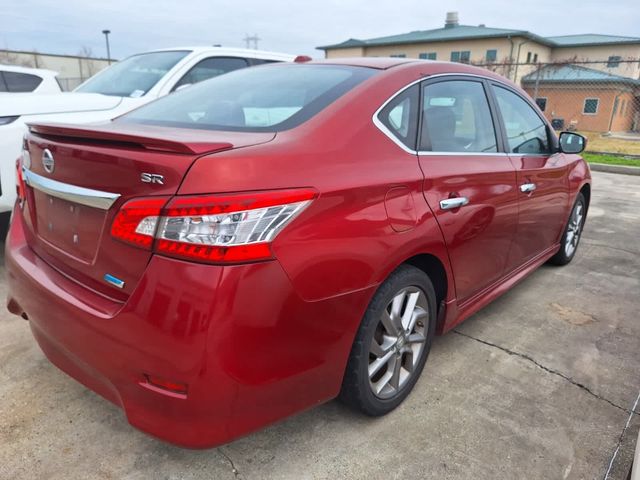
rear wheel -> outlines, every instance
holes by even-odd
[[[415,267],[403,265],[391,274],[375,294],[366,312],[354,342],[347,366],[340,396],[343,402],[369,415],[375,416],[384,415],[398,406],[410,392],[419,378],[429,353],[435,330],[436,312],[436,299],[433,286],[427,275]]]
[[[583,194],[579,193],[572,210],[565,231],[561,240],[561,249],[550,259],[550,263],[557,265],[567,265],[573,258],[577,250],[586,218],[586,201]]]
[[[7,235],[10,223],[11,216],[11,212],[4,212],[0,213],[0,241],[4,241]]]

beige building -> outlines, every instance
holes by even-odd
[[[0,64],[3,64],[46,69],[55,71],[59,73],[58,80],[64,90],[71,90],[84,81],[109,65],[108,59],[102,58],[96,58],[89,55],[81,56],[63,55],[24,51],[0,50]]]
[[[458,24],[458,13],[452,12],[447,14],[445,25],[441,28],[363,40],[353,38],[337,44],[317,47],[325,52],[325,58],[390,56],[464,62],[483,65],[517,82],[536,69],[536,64],[566,62],[570,63],[593,62],[588,64],[589,68],[600,70],[610,74],[636,79],[640,78],[640,38],[592,34],[546,37],[539,36],[527,31],[464,25]]]

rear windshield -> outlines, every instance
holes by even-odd
[[[374,74],[376,70],[360,67],[325,65],[278,64],[280,65],[255,67],[235,71],[189,87],[137,109],[115,121],[182,128],[236,131],[280,131],[292,128],[307,120],[355,86]]]

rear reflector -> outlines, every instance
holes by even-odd
[[[139,383],[143,386],[162,393],[166,392],[180,398],[186,398],[188,388],[187,384],[169,380],[153,375],[146,374],[144,375],[146,382]]]
[[[261,260],[272,258],[271,243],[278,233],[301,212],[305,209],[316,195],[316,191],[309,189],[288,189],[275,191],[220,195],[174,197],[165,207],[166,197],[161,197],[132,200],[124,205],[114,220],[111,231],[114,237],[139,247],[154,250],[165,255],[212,263],[234,263]]]

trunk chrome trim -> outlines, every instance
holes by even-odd
[[[103,210],[108,210],[120,196],[120,194],[91,189],[60,182],[37,174],[23,167],[22,167],[24,182],[33,188],[52,196],[76,203]]]

